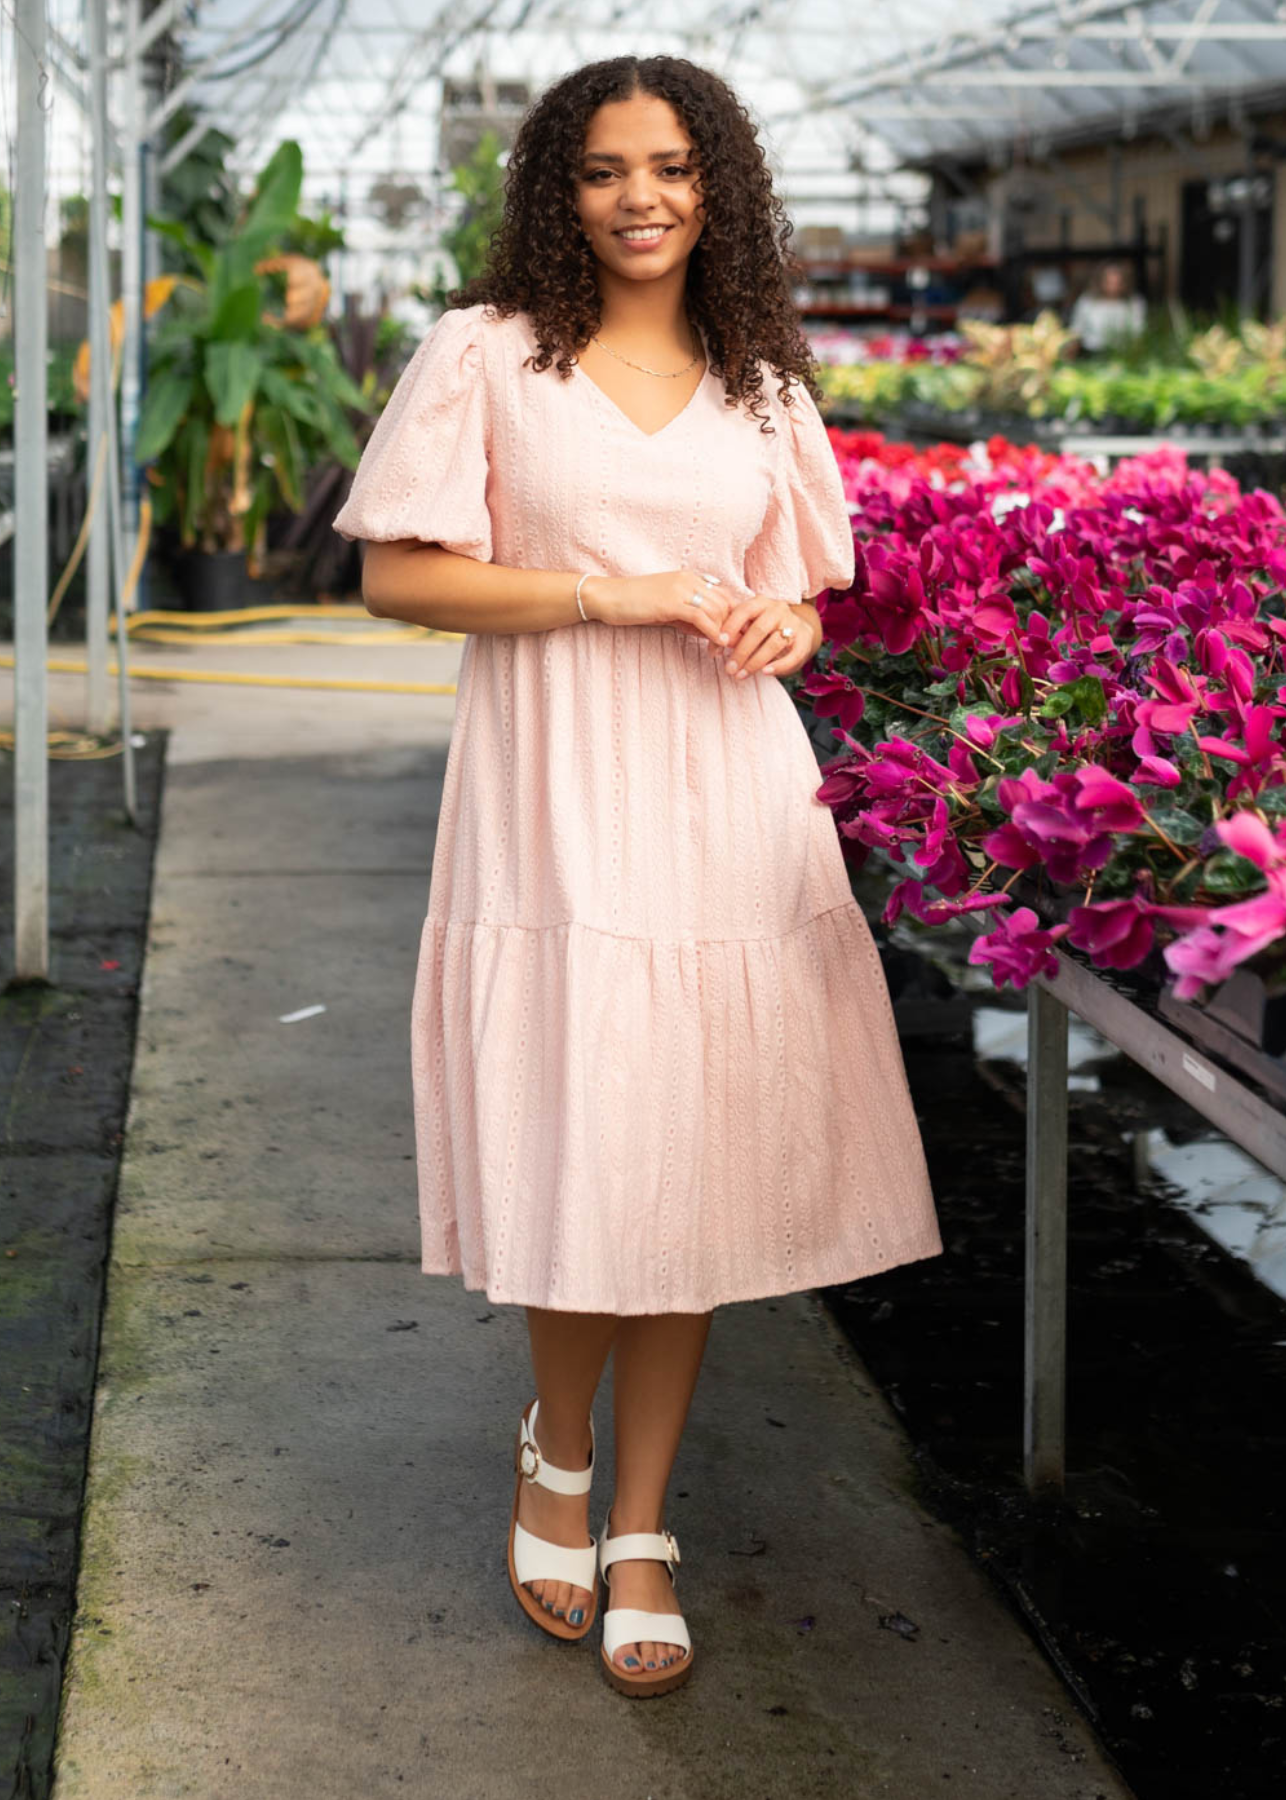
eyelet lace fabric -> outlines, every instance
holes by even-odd
[[[732,680],[700,642],[671,627],[614,627],[594,620],[540,632],[471,635],[465,640],[411,1005],[411,1063],[424,1272],[457,1275],[496,1302],[626,1314],[683,1311],[849,1280],[943,1249],[886,985],[869,928],[855,902],[808,734],[776,676]],[[776,433],[766,435],[710,374],[672,425],[649,437],[588,380],[523,366],[535,344],[525,314],[502,320],[479,306],[444,313],[421,342],[376,425],[335,528],[348,538],[417,538],[505,566],[628,575],[681,567],[718,575],[730,593],[800,596],[852,584],[854,547],[838,471],[817,407],[799,385],[787,408],[766,365],[764,387]]]

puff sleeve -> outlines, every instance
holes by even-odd
[[[488,408],[479,305],[444,312],[429,329],[400,376],[365,445],[347,499],[333,520],[333,529],[345,538],[381,541],[416,538],[483,561],[492,561],[492,529],[486,494],[488,471]]]
[[[745,583],[750,592],[789,599],[811,598],[828,587],[841,592],[851,587],[856,572],[852,527],[837,460],[817,405],[802,383],[792,385],[793,405],[784,406],[774,392],[774,421],[779,441],[775,476],[763,522],[745,557]]]

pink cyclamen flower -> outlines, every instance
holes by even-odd
[[[1140,786],[1148,785],[1171,789],[1181,784],[1182,776],[1180,769],[1169,759],[1153,755],[1143,755],[1130,779],[1131,785]]]
[[[1008,979],[1016,990],[1022,990],[1037,975],[1054,976],[1058,967],[1055,942],[1069,931],[1069,927],[1065,922],[1048,929],[1041,928],[1036,914],[1031,908],[1023,907],[1002,917],[992,932],[975,940],[970,949],[968,960],[972,965],[991,964],[994,984],[1002,988]]]
[[[1222,933],[1210,926],[1203,926],[1167,945],[1163,952],[1165,962],[1175,977],[1174,992],[1177,999],[1186,1000],[1196,997],[1205,985],[1221,983],[1245,957],[1244,942],[1233,933]]]
[[[1125,969],[1141,963],[1153,946],[1156,921],[1187,928],[1203,924],[1211,915],[1207,908],[1157,905],[1140,893],[1126,898],[1089,903],[1071,909],[1069,943],[1086,951],[1097,966]]]

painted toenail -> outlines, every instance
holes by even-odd
[[[626,1668],[637,1668],[639,1665],[638,1659],[628,1655],[624,1660]]]
[[[576,1626],[583,1623],[583,1608],[575,1608],[570,1615],[569,1622]]]
[[[554,1616],[562,1618],[564,1615],[564,1608],[554,1608]]]
[[[657,1666],[653,1660],[649,1660],[646,1665],[650,1669],[654,1668]]]

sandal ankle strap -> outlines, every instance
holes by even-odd
[[[600,1567],[604,1573],[616,1561],[630,1559],[660,1560],[666,1564],[672,1583],[675,1579],[674,1570],[680,1559],[677,1541],[671,1532],[649,1533],[628,1533],[608,1538],[606,1521],[599,1542]]]
[[[532,1403],[529,1414],[521,1420],[518,1466],[523,1477],[533,1483],[562,1494],[573,1495],[588,1492],[592,1485],[594,1454],[594,1431],[592,1413],[590,1419],[591,1450],[589,1466],[583,1470],[566,1470],[550,1463],[542,1454],[535,1440],[534,1429],[538,1408],[538,1400]]]

